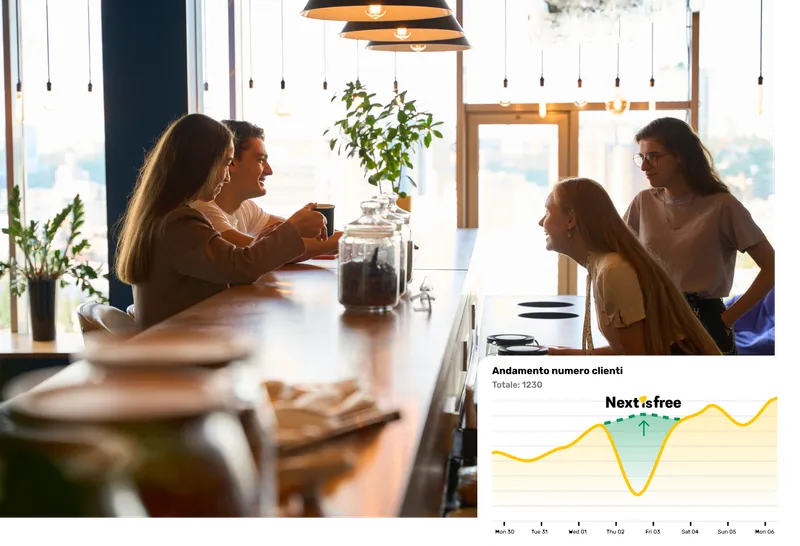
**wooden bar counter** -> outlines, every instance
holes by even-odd
[[[280,380],[289,383],[325,383],[354,378],[387,409],[399,409],[401,418],[374,430],[338,440],[333,449],[353,449],[356,459],[353,471],[328,483],[318,495],[323,516],[441,516],[447,464],[455,431],[461,425],[465,384],[474,380],[478,362],[485,353],[485,336],[495,333],[531,333],[540,343],[580,346],[585,299],[578,296],[554,296],[556,289],[550,285],[557,255],[546,251],[537,237],[523,237],[513,234],[460,229],[443,232],[413,234],[419,249],[415,254],[414,277],[408,293],[416,294],[423,281],[434,290],[431,312],[414,310],[420,304],[405,297],[392,314],[347,313],[338,301],[338,261],[319,260],[283,267],[251,285],[231,287],[138,335],[144,337],[165,331],[178,332],[223,327],[250,334],[256,343],[252,358],[265,380]],[[87,381],[91,368],[85,361],[75,362],[34,389]],[[524,311],[570,311],[572,318],[553,320],[520,318]],[[558,301],[569,305],[562,309],[526,308],[519,303],[543,300]],[[595,322],[595,345],[604,344]]]
[[[338,301],[338,278],[335,260],[321,260],[287,266],[269,274],[253,285],[232,287],[140,334],[143,338],[153,332],[195,330],[210,327],[226,327],[251,334],[256,343],[253,358],[267,379],[300,382],[327,382],[355,378],[383,404],[398,408],[402,418],[359,440],[355,470],[327,486],[320,497],[323,515],[342,516],[438,516],[440,512],[446,461],[458,415],[459,395],[463,387],[475,318],[469,275],[469,267],[477,230],[457,230],[441,233],[415,234],[414,240],[419,246],[409,293],[417,293],[422,280],[432,287],[435,298],[430,312],[413,310],[419,304],[404,298],[394,312],[385,315],[347,313]],[[90,366],[79,360],[37,388],[86,381]]]

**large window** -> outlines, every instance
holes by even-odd
[[[239,84],[243,86],[242,118],[265,128],[267,149],[274,174],[267,182],[268,194],[256,202],[271,213],[287,216],[311,201],[337,204],[335,227],[340,228],[360,215],[359,203],[378,192],[366,180],[357,160],[339,156],[330,150],[324,132],[345,114],[340,102],[331,103],[332,95],[344,89],[346,83],[357,79],[383,101],[392,99],[395,69],[400,90],[408,90],[407,100],[416,99],[418,107],[429,110],[437,120],[443,121],[442,138],[414,156],[415,172],[409,173],[419,187],[403,186],[412,197],[415,228],[426,229],[439,225],[456,226],[455,157],[455,53],[393,53],[367,51],[364,43],[337,37],[343,24],[313,20],[298,16],[305,1],[286,0],[282,19],[280,2],[252,2],[252,14],[248,13],[250,4],[242,3],[241,31],[235,42],[241,53]],[[228,47],[212,48],[211,36],[226,34],[227,22],[207,11],[208,70],[227,71]],[[289,116],[276,114],[282,70],[282,58]],[[210,81],[220,81],[218,73],[209,75]],[[323,81],[327,76],[328,92],[323,91]],[[218,111],[206,110],[217,118]],[[282,29],[284,38],[282,55],[281,50]],[[255,86],[248,87],[251,77]]]
[[[202,46],[203,68],[204,75],[203,84],[208,84],[208,88],[203,93],[203,111],[206,115],[221,120],[230,118],[229,40],[228,13],[228,2],[209,0],[202,0],[201,21],[204,37]]]
[[[773,140],[775,106],[773,88],[775,80],[774,47],[774,1],[764,1],[763,57],[764,93],[763,114],[759,115],[757,108],[757,78],[759,74],[759,2],[719,0],[705,0],[701,13],[700,58],[701,95],[700,108],[700,135],[714,156],[718,171],[731,190],[750,212],[756,222],[774,244],[774,183]],[[731,296],[741,294],[750,286],[758,271],[757,266],[748,255],[739,253]]]
[[[78,194],[85,205],[85,223],[81,230],[83,236],[89,240],[91,247],[82,257],[96,267],[102,264],[104,273],[108,273],[106,206],[101,24],[100,2],[90,2],[87,16],[87,3],[65,2],[49,2],[49,37],[45,0],[28,0],[20,3],[23,98],[24,172],[25,197],[24,202],[26,220],[43,222],[51,218]],[[70,284],[59,290],[57,307],[59,331],[80,331],[75,310],[86,296],[75,286]],[[107,279],[99,279],[96,288],[107,295],[108,285]],[[23,313],[28,307],[22,307],[18,321],[23,323],[28,319]],[[89,49],[89,23],[91,23],[91,53]],[[90,70],[93,91],[88,93]],[[45,89],[49,77],[53,91]]]

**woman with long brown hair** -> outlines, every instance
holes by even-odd
[[[619,215],[610,197],[599,183],[587,178],[570,178],[557,183],[545,204],[546,213],[539,223],[545,230],[547,249],[567,255],[588,271],[582,349],[557,347],[549,349],[550,354],[617,354],[658,355],[681,354],[720,355],[713,340],[704,329],[664,269],[641,244]],[[592,293],[594,298],[599,328],[610,344],[606,347],[594,348],[590,324]]]
[[[633,159],[645,174],[651,187],[636,195],[624,216],[626,222],[648,249],[660,259],[702,323],[724,354],[737,354],[733,326],[736,321],[770,292],[775,282],[774,249],[747,209],[731,193],[716,171],[711,154],[691,127],[677,118],[666,117],[653,120],[634,136],[641,150]],[[744,294],[728,310],[722,300],[730,294],[733,283],[737,252],[748,253],[761,270]]]
[[[239,248],[223,239],[203,214],[189,206],[195,200],[212,201],[229,178],[228,169],[234,157],[232,134],[224,125],[202,114],[189,114],[172,123],[161,136],[146,158],[122,223],[115,268],[118,278],[133,287],[137,323],[143,328],[153,325],[224,289],[230,284],[246,284],[302,255],[306,249],[301,238],[327,238],[324,217],[309,206],[297,212],[276,230],[244,248]]]

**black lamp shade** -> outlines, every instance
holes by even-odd
[[[304,17],[323,20],[338,21],[372,22],[379,21],[403,21],[419,19],[435,18],[451,15],[453,11],[447,4],[446,0],[309,0],[301,13]]]
[[[366,49],[377,51],[400,52],[451,52],[464,51],[472,48],[466,37],[456,38],[457,39],[421,42],[420,41],[404,42],[384,42],[372,41],[367,44]]]
[[[456,39],[464,36],[463,28],[454,17],[451,15],[432,19],[410,20],[387,22],[347,22],[339,35],[343,38],[369,41],[390,42],[423,42]],[[406,36],[405,40],[400,36]]]

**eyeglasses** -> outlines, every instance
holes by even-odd
[[[633,156],[633,160],[637,167],[641,167],[645,160],[652,166],[655,167],[658,165],[658,161],[660,157],[664,156],[669,154],[670,152],[661,153],[651,152],[645,155],[638,153]]]

